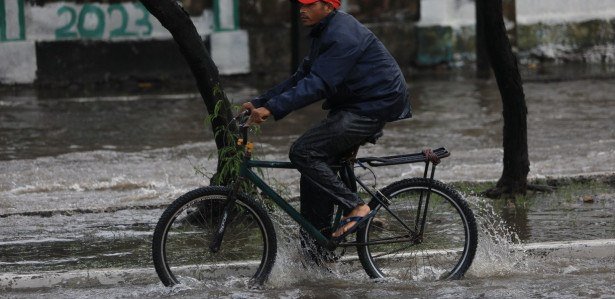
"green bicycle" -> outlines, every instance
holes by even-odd
[[[254,285],[266,282],[275,262],[277,249],[276,231],[267,211],[262,204],[240,190],[242,182],[248,181],[257,187],[321,246],[330,250],[355,246],[362,267],[371,278],[395,277],[399,279],[460,279],[472,263],[477,248],[477,230],[474,215],[461,195],[450,187],[434,179],[437,160],[451,155],[444,147],[434,150],[431,155],[420,153],[381,157],[344,158],[335,167],[343,181],[355,192],[359,185],[369,197],[367,201],[375,216],[370,218],[356,231],[354,241],[347,237],[340,240],[323,234],[302,217],[299,212],[266,183],[253,169],[257,168],[294,169],[292,162],[252,160],[251,155],[253,145],[248,140],[248,127],[244,126],[247,116],[241,115],[234,119],[239,122],[241,138],[239,142],[244,153],[238,179],[230,186],[212,186],[195,189],[177,198],[163,213],[155,229],[152,246],[155,269],[164,285],[171,286],[190,279],[205,280],[213,279],[246,278]],[[378,190],[367,185],[354,175],[354,167],[366,168],[425,162],[424,177],[400,180]],[[338,207],[331,225],[333,229],[339,226],[343,211]]]

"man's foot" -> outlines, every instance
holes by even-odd
[[[356,207],[346,216],[342,218],[342,221],[348,218],[353,217],[361,217],[361,218],[366,216],[369,214],[371,210],[367,204],[361,204]],[[357,223],[357,221],[350,221],[345,224],[337,230],[332,234],[332,237],[336,238],[342,235],[354,227]]]

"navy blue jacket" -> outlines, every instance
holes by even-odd
[[[293,76],[262,95],[251,101],[256,108],[265,107],[269,110],[277,121],[291,112],[323,99],[327,99],[322,108],[334,110],[343,110],[385,121],[392,121],[411,117],[411,112],[408,91],[404,77],[396,61],[372,32],[347,13],[334,11],[313,28],[310,34],[312,41],[310,52]]]

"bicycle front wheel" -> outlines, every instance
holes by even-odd
[[[277,245],[275,231],[271,221],[263,207],[252,199],[242,195],[238,196],[228,215],[229,219],[219,251],[213,253],[210,249],[214,231],[218,229],[219,223],[230,189],[223,187],[204,187],[187,193],[177,199],[163,213],[155,229],[152,247],[153,261],[158,275],[164,285],[171,286],[189,280],[213,280],[226,281],[232,277],[245,281],[250,284],[261,284],[267,279],[275,260]]]
[[[377,214],[357,233],[357,243],[366,245],[358,246],[358,252],[362,265],[371,278],[393,277],[404,280],[432,280],[461,278],[470,266],[475,255],[477,243],[477,230],[474,216],[467,204],[457,192],[441,182],[418,178],[395,182],[381,191],[390,201],[386,208],[374,202],[370,203],[371,209],[378,209]]]

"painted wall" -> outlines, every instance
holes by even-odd
[[[49,42],[67,46],[64,53],[75,51],[75,43],[65,43],[68,41],[83,42],[105,47],[113,43],[123,43],[134,44],[146,41],[171,41],[171,35],[145,8],[140,2],[125,2],[112,4],[104,3],[90,3],[54,2],[39,6],[29,4],[22,0],[0,0],[0,75],[0,83],[32,83],[38,78],[39,66],[48,62],[37,61],[37,57],[48,56],[37,52],[48,48]],[[238,30],[237,5],[237,0],[219,0],[215,8],[219,15],[214,16],[214,9],[205,9],[201,15],[191,17],[199,34],[205,38],[209,38],[212,55],[220,69],[221,74],[249,73],[248,37],[245,31]],[[63,55],[60,51],[54,50],[55,55]],[[229,52],[229,42],[234,45]],[[119,49],[114,44],[110,46]],[[83,54],[87,56],[85,49]]]

